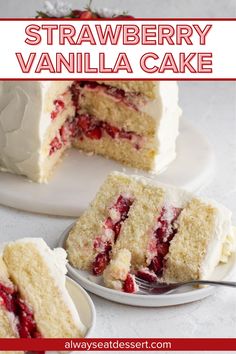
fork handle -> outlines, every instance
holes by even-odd
[[[185,282],[181,283],[184,285],[184,284],[188,285],[186,284],[191,284],[195,285],[194,284],[217,285],[233,287],[236,287],[236,282],[228,281],[218,281],[202,280],[194,280],[196,281],[192,280],[194,281]]]

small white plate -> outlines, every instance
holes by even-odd
[[[196,191],[208,184],[211,179],[214,168],[214,155],[211,148],[203,135],[197,131],[187,120],[181,119],[180,124],[180,134],[177,140],[177,157],[164,172],[159,175],[150,174],[130,168],[124,168],[124,166],[115,161],[98,156],[89,156],[75,149],[71,149],[66,155],[62,163],[57,166],[55,173],[48,184],[39,184],[31,182],[24,177],[3,172],[0,172],[0,204],[32,212],[36,212],[46,214],[79,217],[82,211],[86,209],[108,174],[112,171],[124,171],[128,174],[135,174],[150,177],[160,182],[173,185],[184,188],[190,191]]]
[[[96,318],[96,313],[94,305],[90,297],[86,291],[76,282],[70,278],[66,276],[66,287],[75,305],[81,320],[84,324],[86,326],[87,330],[85,334],[85,337],[91,337],[91,333],[93,332],[95,326]]]
[[[90,297],[84,289],[76,282],[70,278],[66,276],[66,286],[69,293],[75,305],[81,320],[83,322],[87,329],[85,336],[85,338],[87,338],[91,337],[91,335],[94,329],[96,320],[96,314],[94,305]],[[48,354],[58,354],[58,352],[53,352],[49,351],[51,352],[45,352]],[[73,352],[69,352],[67,353],[71,353]]]
[[[99,296],[112,301],[133,306],[152,307],[160,307],[176,305],[192,302],[202,299],[212,294],[215,290],[215,286],[209,286],[197,289],[186,288],[182,287],[175,292],[168,295],[152,295],[130,294],[110,289],[104,286],[102,279],[103,278],[94,276],[89,272],[76,269],[69,264],[67,266],[69,275],[83,286],[87,290]],[[236,254],[233,254],[227,264],[219,264],[212,275],[211,280],[223,280],[228,279],[236,263]],[[59,246],[64,248],[65,242],[69,232],[74,224],[73,224],[64,231],[59,241]]]

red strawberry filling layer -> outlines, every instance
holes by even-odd
[[[69,121],[66,121],[64,125],[60,128],[57,135],[50,143],[49,156],[51,156],[52,155],[63,147],[70,143],[71,132],[70,130]]]
[[[108,136],[113,139],[125,139],[130,141],[137,150],[141,149],[143,142],[143,137],[133,132],[118,128],[109,124],[109,123],[99,120],[95,117],[87,114],[83,114],[76,117],[72,124],[73,126],[73,135],[77,137],[82,140],[85,137],[94,140],[99,140],[106,136]]]
[[[37,329],[36,323],[34,319],[34,316],[32,311],[20,297],[18,291],[13,287],[7,287],[0,283],[0,305],[4,306],[7,311],[13,313],[17,320],[17,327],[19,334],[20,338],[40,338],[42,337],[40,333]]]
[[[138,150],[142,147],[143,143],[143,137],[133,132],[120,129],[105,122],[98,120],[94,117],[87,114],[77,116],[74,120],[67,120],[64,124],[59,130],[57,135],[50,143],[49,156],[53,155],[57,151],[75,139],[83,140],[85,137],[94,140],[99,140],[106,136],[108,136],[113,139],[124,139],[130,141],[134,148]]]
[[[138,271],[137,275],[147,281],[151,282],[156,281],[156,276],[160,278],[163,274],[163,271],[165,267],[165,258],[169,251],[170,243],[172,239],[173,239],[177,232],[177,228],[175,224],[176,221],[181,212],[182,209],[173,207],[169,207],[167,208],[163,207],[157,221],[157,226],[153,234],[154,237],[151,241],[152,254],[152,258],[149,264],[146,272],[145,269]]]
[[[110,252],[114,244],[117,240],[121,230],[122,225],[128,217],[129,211],[134,201],[132,198],[120,195],[114,205],[111,206],[109,210],[109,215],[104,222],[103,226],[103,230],[104,234],[95,238],[94,243],[94,248],[98,253],[95,259],[92,264],[92,270],[94,275],[101,275],[109,263],[110,259]]]
[[[65,106],[65,104],[63,100],[63,97],[59,97],[61,98],[59,99],[54,100],[53,105],[54,103],[54,109],[51,113],[51,118],[52,120],[56,119],[59,114],[60,113],[64,110]]]
[[[138,111],[137,102],[144,102],[142,95],[134,93],[127,94],[124,90],[119,89],[103,84],[99,84],[95,82],[81,81],[83,82],[74,82],[70,89],[72,97],[72,101],[78,115],[73,119],[68,119],[59,130],[57,134],[50,143],[49,156],[53,155],[57,151],[63,147],[73,139],[78,139],[82,140],[86,138],[94,140],[99,140],[106,136],[115,139],[127,140],[138,150],[142,148],[144,140],[142,136],[134,132],[125,130],[112,125],[88,114],[79,114],[80,95],[83,96],[81,93],[81,88],[85,88],[88,90],[98,90],[112,97],[117,101],[121,102]],[[55,120],[58,116],[65,108],[65,103],[62,95],[58,99],[54,100],[54,109],[51,113],[51,119]]]
[[[126,280],[124,282],[123,287],[123,291],[127,293],[135,293],[137,290],[137,285],[135,281],[135,276],[130,273],[128,273]]]

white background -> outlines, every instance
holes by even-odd
[[[235,337],[236,329],[236,294],[234,289],[218,289],[215,295],[196,303],[168,308],[156,309],[134,308],[122,305],[114,304],[92,295],[97,311],[97,324],[94,336],[100,337]],[[202,194],[212,197],[223,203],[233,211],[233,220],[236,225],[236,87],[234,82],[180,82],[180,103],[185,115],[202,133],[206,135],[214,148],[217,162],[215,175],[208,187],[203,190]],[[137,0],[121,0],[117,1],[109,0],[105,1],[93,1],[97,7],[108,6],[119,7],[123,9],[130,9],[135,16],[142,16],[189,17],[198,16],[211,17],[236,16],[236,2],[225,0]],[[55,245],[60,234],[72,221],[71,219],[51,217],[29,214],[4,207],[0,207],[0,236],[2,241],[13,240],[20,237],[33,236],[44,237],[51,246]],[[42,1],[32,0],[8,0],[7,2],[0,0],[0,10],[1,16],[33,16],[36,9],[40,9]],[[85,4],[86,2],[74,0],[73,4]]]

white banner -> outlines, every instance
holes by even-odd
[[[130,20],[122,21],[118,20],[82,21],[67,19],[60,20],[30,19],[0,19],[0,44],[1,48],[0,61],[0,79],[41,79],[149,79],[153,80],[158,79],[192,79],[236,79],[236,50],[235,46],[236,30],[236,20],[192,19],[180,19],[176,20],[166,19]]]

